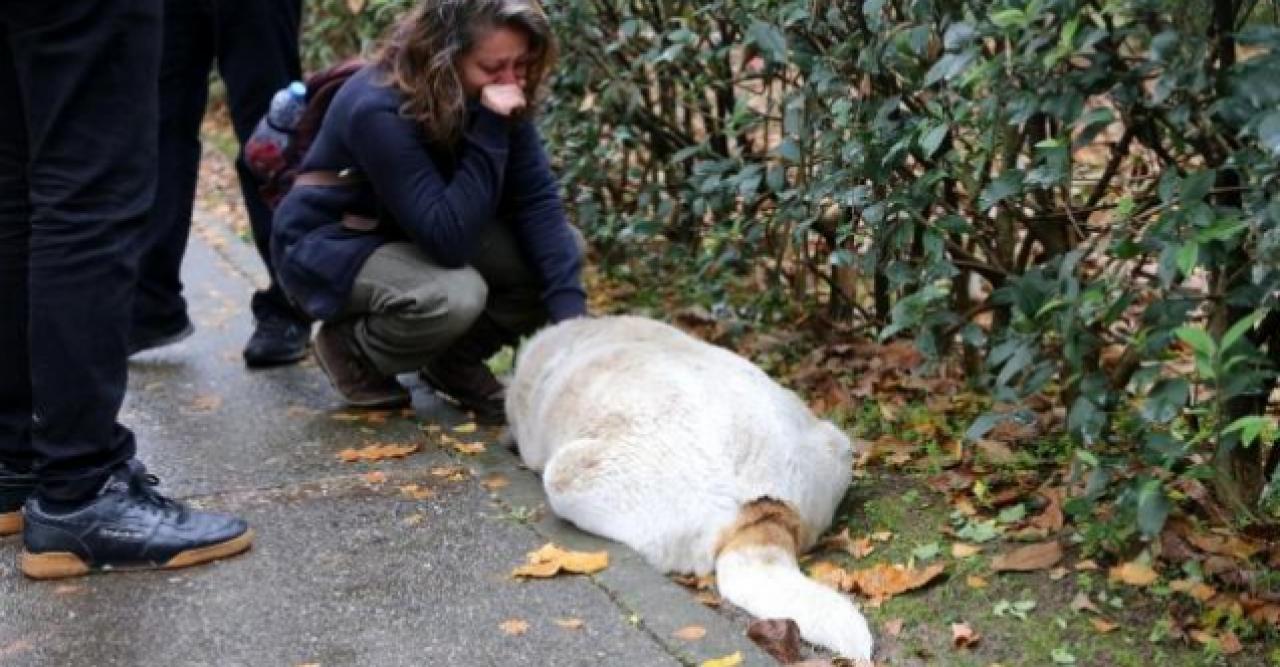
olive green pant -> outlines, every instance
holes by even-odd
[[[358,318],[354,326],[356,342],[363,354],[382,372],[389,375],[417,370],[465,336],[474,327],[485,330],[484,336],[492,340],[498,330],[501,339],[488,346],[494,352],[504,343],[512,343],[546,323],[549,317],[541,298],[541,282],[519,250],[515,236],[505,224],[493,223],[484,231],[475,258],[469,266],[453,269],[438,266],[411,242],[392,242],[379,247],[369,258],[359,272],[340,318]],[[483,328],[477,324],[486,318]]]

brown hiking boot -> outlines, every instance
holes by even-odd
[[[453,354],[443,354],[434,359],[420,370],[420,377],[431,385],[437,391],[464,407],[473,411],[478,419],[491,422],[500,422],[504,420],[505,387],[493,374],[484,362],[470,361]]]
[[[336,323],[325,323],[320,327],[314,342],[314,353],[317,361],[335,389],[350,405],[360,407],[397,407],[407,405],[412,401],[409,392],[392,377],[382,374],[358,349],[354,335],[354,320],[346,320]]]

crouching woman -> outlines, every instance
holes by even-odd
[[[581,238],[568,224],[540,138],[530,118],[533,102],[557,49],[545,15],[535,0],[424,0],[396,26],[374,60],[348,80],[334,98],[294,185],[276,212],[271,245],[282,287],[301,308],[323,322],[315,341],[315,357],[333,385],[350,405],[382,407],[407,404],[410,396],[394,375],[416,370],[438,390],[485,417],[501,416],[503,387],[483,362],[499,349],[545,324],[585,314],[585,294],[580,282]]]

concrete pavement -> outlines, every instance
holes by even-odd
[[[131,384],[122,419],[138,433],[141,457],[162,480],[165,491],[201,506],[241,513],[255,526],[258,541],[246,556],[186,570],[94,576],[52,583],[26,581],[14,568],[18,539],[0,540],[0,665],[681,665],[741,652],[747,665],[777,664],[745,638],[746,618],[730,610],[714,611],[646,564],[630,549],[583,534],[548,514],[538,480],[487,430],[451,434],[457,440],[487,442],[485,453],[465,456],[442,444],[441,435],[470,420],[416,384],[413,411],[390,414],[346,411],[312,362],[264,371],[245,370],[239,353],[250,332],[249,295],[263,273],[251,246],[230,236],[222,222],[198,212],[184,272],[197,334],[176,346],[139,355],[131,364]],[[528,553],[549,540],[571,548],[610,551],[610,567],[596,575],[518,582],[509,575]],[[371,463],[345,463],[338,452],[375,443],[417,444],[420,450],[405,458]],[[690,624],[707,628],[704,639],[684,642],[671,633]],[[508,634],[501,625],[510,620],[527,622],[524,634]],[[566,629],[555,621],[582,620],[580,629]]]

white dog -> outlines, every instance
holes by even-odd
[[[507,417],[524,463],[541,472],[552,511],[583,529],[628,544],[661,570],[705,574],[715,570],[721,595],[759,618],[794,618],[804,638],[851,658],[870,658],[873,641],[866,620],[847,597],[802,575],[796,559],[827,526],[851,480],[852,452],[848,438],[830,422],[817,419],[802,401],[744,358],[694,338],[670,326],[645,318],[625,316],[569,320],[539,332],[522,348],[506,401]]]

